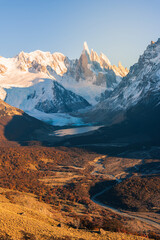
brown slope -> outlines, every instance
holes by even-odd
[[[21,110],[11,106],[3,101],[1,99],[0,102],[0,146],[8,144],[10,145],[18,143],[22,144],[22,142],[31,141],[36,140],[41,141],[48,138],[47,137],[49,132],[53,131],[53,127],[46,124],[41,121],[34,118],[28,115]]]

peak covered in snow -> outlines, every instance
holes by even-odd
[[[52,54],[49,52],[43,52],[39,50],[36,50],[36,51],[29,53],[20,52],[16,57],[17,62],[17,66],[20,70],[25,71],[31,71],[35,70],[38,71],[47,72],[47,66],[51,67],[58,75],[63,75],[67,70],[67,69],[64,63],[66,57],[61,53],[56,52]]]
[[[79,59],[71,60],[60,52],[51,53],[38,50],[28,53],[22,51],[16,56],[12,58],[8,58],[0,57],[0,98],[12,105],[21,108],[27,112],[34,110],[49,113],[58,112],[58,113],[74,111],[89,106],[90,104],[95,105],[100,99],[101,94],[107,89],[109,91],[113,91],[119,83],[124,75],[126,74],[122,65],[117,66],[119,67],[112,66],[108,58],[102,53],[99,56],[93,49],[90,51],[86,42],[84,42],[83,50]]]
[[[101,69],[104,70],[109,69],[114,71],[112,72],[114,72],[116,76],[123,77],[127,75],[129,71],[128,70],[128,69],[123,67],[121,63],[119,61],[118,67],[114,65],[112,67],[111,63],[108,58],[104,53],[102,53],[99,55],[98,56],[97,52],[92,49],[91,50],[91,54],[90,52],[87,44],[85,41],[83,51],[81,56],[84,56],[82,55],[87,54],[88,64],[92,64],[95,65],[96,63],[100,65]],[[85,59],[85,56],[84,57]]]
[[[111,66],[111,63],[107,57],[107,56],[104,55],[106,54],[101,53],[100,56],[101,63],[103,67],[107,67]]]
[[[123,113],[127,111],[133,107],[139,104],[145,108],[154,108],[160,104],[160,44],[160,38],[158,41],[150,44],[144,52],[139,58],[138,62],[131,67],[128,74],[110,94],[106,90],[106,99],[99,103],[93,108],[89,114],[91,116],[95,115],[95,121],[107,121],[112,116],[116,116],[117,113]],[[119,67],[123,72],[124,69],[119,62]],[[103,115],[99,112],[103,111]],[[121,116],[119,119],[123,117]]]
[[[90,53],[87,42],[85,41],[83,45],[83,51],[88,53],[89,56],[90,54]]]
[[[6,89],[2,90],[6,92],[4,100],[9,104],[21,109],[27,112],[29,111],[38,110],[38,111],[47,113],[68,112],[76,111],[82,108],[88,107],[90,105],[89,104],[85,99],[78,95],[68,90],[67,90],[61,85],[55,81],[50,79],[43,79],[43,81],[37,83],[32,86],[28,87],[18,88],[17,87],[5,88]]]
[[[92,48],[90,53],[87,43],[85,41],[84,48],[76,66],[72,73],[74,72],[74,77],[78,82],[84,80],[98,86],[106,86],[108,89],[113,90],[120,81],[122,77],[126,76],[127,73],[128,75],[128,70],[123,67],[122,65],[117,67],[113,65],[113,67],[111,64],[108,58],[102,53],[101,52],[100,57]]]

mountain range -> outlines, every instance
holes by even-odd
[[[7,59],[2,57],[0,59],[0,98],[12,106],[22,109],[27,113],[40,119],[45,119],[53,118],[51,114],[60,113],[71,114],[79,118],[83,119],[84,122],[98,124],[111,125],[122,122],[127,119],[131,112],[136,114],[137,108],[140,115],[142,111],[147,117],[147,112],[157,110],[159,105],[160,98],[159,94],[160,84],[160,39],[156,42],[151,42],[139,59],[138,62],[131,67],[129,73],[119,62],[119,66],[112,65],[107,57],[102,52],[99,57],[98,54],[92,50],[90,52],[86,42],[84,44],[83,50],[79,59],[71,60],[62,54],[37,51],[30,53],[26,53],[22,52],[14,58]]]
[[[91,49],[91,53],[86,43],[79,59],[71,60],[59,53],[54,54],[37,51],[30,53],[22,52],[14,58],[7,59],[0,57],[0,145],[1,205],[0,214],[2,221],[0,232],[0,239],[83,239],[105,239],[109,237],[108,231],[118,231],[112,239],[119,239],[120,231],[127,232],[121,239],[132,239],[128,233],[139,235],[145,233],[150,239],[159,239],[160,232],[159,205],[160,194],[159,187],[159,176],[160,166],[159,162],[160,150],[160,40],[151,43],[135,65],[131,67],[129,72],[119,63],[118,67],[112,65],[104,54],[99,55]],[[79,128],[59,127],[61,121],[67,125],[70,120],[70,124],[85,125]],[[56,135],[57,131],[64,131],[71,130],[72,135]],[[75,134],[75,131],[90,127],[91,131]],[[57,118],[57,124],[55,124],[54,118]],[[139,239],[136,235],[133,239]]]
[[[68,113],[77,111],[96,104],[101,98],[101,94],[107,89],[110,93],[115,88],[126,74],[128,74],[128,70],[122,66],[120,62],[118,66],[112,65],[107,57],[102,52],[99,57],[98,55],[92,48],[91,54],[85,41],[82,53],[79,59],[72,60],[60,53],[54,53],[38,51],[27,53],[22,52],[12,58],[8,58],[0,57],[0,98],[12,106],[19,108],[32,115],[35,116],[39,115],[47,120],[49,117],[44,113]]]
[[[151,43],[144,52],[139,58],[138,62],[131,67],[129,72],[127,76],[125,76],[115,89],[111,93],[107,90],[103,93],[103,97],[101,102],[91,109],[87,114],[89,121],[92,121],[94,118],[94,121],[103,123],[107,124],[111,124],[115,122],[119,122],[124,119],[128,111],[129,111],[133,108],[139,108],[140,104],[142,107],[142,113],[150,109],[154,110],[154,109],[158,107],[160,103],[160,93],[159,95],[160,87],[160,39],[156,42],[151,42]]]
[[[82,117],[88,122],[93,122],[99,124],[103,124],[103,127],[93,132],[91,132],[81,136],[76,136],[70,139],[70,145],[92,145],[94,149],[97,146],[105,149],[112,148],[121,148],[129,150],[129,145],[133,145],[136,148],[160,145],[160,93],[160,39],[156,42],[151,42],[151,43],[140,57],[137,63],[132,66],[127,76],[123,78],[117,87],[111,92],[106,91],[103,95],[103,100],[87,111],[83,112]],[[113,151],[115,154],[115,149]]]

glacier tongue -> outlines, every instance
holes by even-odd
[[[77,117],[74,117],[67,113],[47,113],[39,111],[35,109],[31,110],[33,111],[26,111],[27,114],[34,117],[51,125],[56,126],[71,126],[69,125],[76,126],[81,126],[86,124],[82,121],[83,120]]]

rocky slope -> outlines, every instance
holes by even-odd
[[[83,113],[84,119],[89,122],[96,122],[105,125],[104,127],[92,132],[77,137],[75,136],[67,141],[72,145],[93,145],[94,150],[96,145],[102,146],[107,152],[107,147],[111,149],[115,155],[115,151],[116,146],[118,153],[120,148],[124,151],[128,151],[130,148],[136,150],[140,148],[160,145],[160,134],[159,136],[160,128],[160,96],[159,92],[160,88],[160,39],[155,43],[151,43],[147,48],[143,55],[140,57],[138,62],[131,68],[130,72],[122,81],[112,93],[106,95],[106,99],[98,104],[88,112]]]
[[[112,66],[108,58],[102,53],[98,57],[98,54],[92,49],[90,54],[88,46],[86,42],[84,42],[83,50],[80,58],[75,60],[71,60],[67,57],[62,54],[57,52],[52,54],[50,52],[34,51],[36,52],[26,53],[22,52],[15,57],[16,67],[22,71],[26,72],[26,71],[35,73],[36,72],[42,72],[52,76],[56,77],[55,73],[60,76],[64,76],[62,83],[65,79],[65,75],[71,77],[75,81],[79,82],[79,81],[83,80],[91,82],[96,85],[103,85],[108,87],[113,87],[117,82],[120,78],[125,76],[128,74],[128,70],[122,66],[119,61],[118,67],[114,65]]]
[[[160,100],[160,96],[159,92],[160,88],[160,39],[155,43],[151,43],[147,48],[144,53],[139,59],[137,63],[131,67],[129,73],[114,90],[114,91],[110,93],[107,90],[103,97],[105,100],[95,106],[88,115],[90,120],[94,119],[94,121],[100,122],[111,123],[116,122],[123,120],[126,113],[128,111],[136,106],[138,108],[142,107],[141,111],[150,110],[159,106]]]
[[[38,201],[35,195],[23,192],[24,193],[7,189],[1,188],[0,191],[0,215],[1,219],[0,234],[1,239],[19,240],[26,239],[37,239],[41,240],[48,239],[55,239],[61,240],[68,239],[78,240],[82,239],[87,240],[97,240],[95,239],[103,240],[104,238],[110,240],[124,240],[122,239],[131,240],[147,240],[147,238],[138,236],[130,235],[125,233],[104,231],[100,234],[89,231],[82,229],[77,229],[68,227],[67,224],[61,224],[62,219],[65,220],[63,215],[59,211],[55,209],[53,210],[50,205],[43,202]],[[61,221],[56,220],[60,219]]]
[[[14,88],[5,89],[6,94],[5,99],[6,102],[25,111],[31,111],[34,109],[47,113],[68,112],[76,111],[82,108],[89,106],[89,103],[82,97],[66,89],[56,81],[49,79],[42,79],[44,80],[40,82],[33,85],[34,86],[20,88],[12,87]]]
[[[0,98],[13,106],[22,108],[22,110],[29,111],[31,110],[31,101],[32,103],[32,110],[37,109],[40,111],[49,113],[56,112],[65,112],[76,111],[89,105],[97,103],[102,92],[106,91],[106,87],[111,92],[120,81],[122,77],[128,73],[128,70],[124,68],[121,64],[117,67],[111,64],[106,56],[103,54],[99,55],[92,50],[90,54],[87,43],[84,43],[84,48],[79,59],[71,60],[62,54],[57,52],[52,54],[49,52],[36,51],[29,53],[22,52],[13,58],[8,58],[0,57]],[[48,88],[53,89],[49,91]],[[16,101],[12,100],[16,99]]]
[[[100,86],[104,86],[110,89],[114,89],[114,88],[121,79],[121,77],[123,77],[127,75],[128,74],[128,70],[122,66],[120,62],[117,68],[114,64],[113,67],[108,59],[102,52],[99,57],[98,54],[92,49],[90,54],[90,52],[88,46],[86,42],[84,42],[84,45],[82,53],[79,59],[80,60],[75,61],[73,65],[70,65],[66,58],[66,61],[69,67],[69,71],[66,72],[66,76],[67,75],[74,78],[77,82],[85,80],[86,81],[90,82],[95,85]]]
[[[42,140],[44,134],[46,137],[52,130],[53,132],[53,127],[50,126],[28,115],[21,110],[11,106],[8,104],[1,100],[0,101],[0,144],[2,147],[4,143],[5,147],[8,144],[14,145],[15,142],[24,142],[30,140]]]

